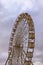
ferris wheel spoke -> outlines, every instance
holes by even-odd
[[[23,13],[23,14],[20,14],[20,16],[17,18],[15,25],[13,26],[13,31],[10,39],[10,46],[9,46],[10,49],[9,49],[10,52],[8,52],[13,54],[9,54],[8,58],[5,64],[6,65],[9,59],[10,60],[9,58],[11,57],[11,55],[12,55],[12,61],[9,62],[12,62],[10,64],[8,63],[8,65],[25,65],[25,63],[24,63],[26,59],[28,59],[28,57],[31,55],[28,56],[27,58],[27,52],[30,52],[30,51],[33,52],[34,49],[33,47],[34,47],[34,42],[35,42],[35,35],[34,34],[35,34],[35,31],[34,31],[34,25],[33,25],[33,22],[32,19],[30,15],[28,15],[28,13]],[[26,61],[27,64],[26,65],[29,63]],[[30,60],[33,59],[31,58]],[[31,54],[29,53],[29,54]],[[11,48],[12,47],[12,48]],[[11,64],[12,63],[12,64]]]

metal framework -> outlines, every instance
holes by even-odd
[[[13,27],[10,39],[9,48],[8,54],[8,58],[5,64],[6,65],[33,65],[32,60],[34,50],[35,44],[35,32],[34,25],[33,21],[31,17],[28,13],[23,13],[19,15]],[[28,27],[26,27],[26,26],[27,26]],[[25,30],[26,29],[26,32]],[[26,42],[26,40],[27,40],[27,41]]]

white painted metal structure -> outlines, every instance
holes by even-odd
[[[33,21],[31,17],[28,13],[23,13],[19,15],[17,19],[15,24],[14,24],[13,28],[10,39],[9,47],[8,58],[5,64],[6,65],[8,61],[8,65],[33,65],[32,60],[34,50],[35,42],[35,32],[34,25]]]

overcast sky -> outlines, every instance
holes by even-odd
[[[20,13],[25,12],[29,13],[31,16],[34,22],[35,28],[35,37],[36,35],[35,40],[35,47],[33,61],[34,61],[34,65],[43,65],[43,0],[0,0],[0,65],[3,65],[4,64],[6,60],[8,55],[8,51],[9,41],[11,33],[12,27],[15,21],[15,20]]]

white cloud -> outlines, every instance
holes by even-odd
[[[2,52],[4,53],[0,53],[0,63],[1,65],[5,64],[6,60],[8,56],[8,53],[6,52]]]
[[[27,10],[32,9],[34,5],[33,4],[31,0],[26,0],[28,1],[24,1],[22,6],[22,10],[26,10],[27,8]]]
[[[35,65],[43,65],[43,63],[38,61],[33,64]]]
[[[35,11],[33,10],[37,11],[38,9],[38,8],[37,4],[35,0],[3,0],[1,1],[5,8],[7,8],[9,10],[16,10],[16,12],[19,8],[19,6],[21,10],[19,11],[23,11],[28,10],[28,11],[32,10]]]
[[[1,55],[1,56],[6,57],[8,56],[8,53],[7,52],[3,52]]]
[[[18,12],[27,10],[29,11],[31,10],[34,11],[38,11],[40,7],[43,7],[43,0],[36,0],[38,1],[34,0],[1,0],[1,2],[3,5],[3,6],[9,10],[16,10],[16,12],[19,8],[19,6],[21,10]]]
[[[8,53],[7,52],[3,52],[1,53],[0,54],[0,58],[7,58],[8,57]]]
[[[9,11],[9,13],[11,12],[11,13],[13,13],[12,15],[11,14],[10,15],[6,12],[6,13],[3,12],[0,12],[0,17],[1,17],[1,20],[0,20],[0,29],[1,31],[0,31],[0,34],[1,36],[0,36],[0,51],[5,52],[5,51],[7,52],[6,50],[8,49],[8,47],[5,47],[7,42],[7,46],[8,46],[8,40],[5,39],[6,38],[9,39],[9,37],[7,38],[7,36],[10,36],[11,27],[12,25],[11,24],[13,24],[13,21],[11,20],[12,16],[14,16],[17,17],[17,15],[16,14],[18,14],[19,12],[24,12],[26,10],[26,13],[28,11],[28,14],[30,10],[34,14],[33,20],[34,20],[35,23],[35,29],[36,30],[35,33],[36,33],[36,50],[35,50],[35,54],[34,54],[36,58],[33,59],[37,61],[39,60],[39,61],[43,61],[43,58],[42,57],[43,57],[43,55],[42,54],[43,52],[42,52],[43,50],[42,49],[43,49],[43,47],[42,46],[43,46],[42,44],[43,44],[43,36],[42,36],[43,35],[43,31],[42,28],[43,28],[43,17],[42,15],[41,12],[39,13],[39,8],[41,8],[43,6],[42,2],[43,3],[43,1],[42,0],[37,0],[37,1],[36,0],[1,0],[0,2],[2,3],[3,7],[5,7],[5,9],[7,9]],[[2,53],[1,57],[3,56],[4,57],[4,56],[7,57],[6,55],[6,53]],[[38,62],[35,63],[37,65],[43,64],[41,62],[40,63]],[[36,12],[38,12],[36,17]],[[8,16],[5,15],[7,13],[8,14]],[[37,56],[40,56],[41,58],[37,57]],[[5,49],[3,50],[3,48]],[[8,23],[8,22],[10,22]],[[41,9],[40,9],[41,10]],[[33,12],[32,11],[33,11]],[[43,13],[43,12],[42,12]],[[4,13],[4,14],[3,14]],[[35,14],[34,13],[35,13]],[[38,14],[39,13],[39,14]],[[2,17],[1,17],[2,16]],[[10,19],[10,20],[9,20]],[[3,40],[3,41],[2,41]],[[42,45],[42,46],[41,46]],[[42,48],[41,48],[42,47]],[[6,50],[5,50],[6,49]],[[5,51],[4,51],[5,50]],[[41,51],[42,50],[42,51]],[[1,65],[2,65],[2,64]]]
[[[11,0],[1,0],[1,3],[6,7],[7,7],[11,4]]]
[[[37,2],[39,6],[39,7],[43,7],[43,0],[37,0]]]

